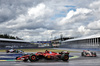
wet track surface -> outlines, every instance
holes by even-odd
[[[100,52],[97,52],[98,57],[97,55],[97,57],[81,57],[81,53],[70,53],[70,55],[80,56],[78,57],[80,58],[71,59],[67,62],[59,61],[43,61],[33,62],[29,62],[15,61],[0,61],[0,66],[100,66]]]

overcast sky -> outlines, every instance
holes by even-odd
[[[100,34],[100,0],[0,0],[0,34],[7,34],[20,37],[21,38],[28,41],[37,41],[50,40],[54,38],[59,38],[62,33],[64,37],[77,37],[88,36],[96,34]]]

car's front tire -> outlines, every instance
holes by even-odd
[[[29,58],[30,61],[33,62],[37,61],[37,59],[36,55],[31,55]]]
[[[27,59],[22,60],[25,62],[26,62],[29,60]]]

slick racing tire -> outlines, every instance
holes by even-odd
[[[62,54],[61,59],[64,61],[68,61],[69,59],[69,55],[65,54]]]
[[[29,60],[27,59],[22,60],[25,62],[26,62]]]
[[[8,49],[6,52],[7,53],[9,53]]]
[[[97,56],[95,51],[94,54],[95,56],[93,57],[97,57]]]
[[[15,58],[17,60],[18,57],[19,59],[19,56]]]
[[[84,56],[84,53],[82,51],[81,56]]]
[[[29,58],[30,61],[33,62],[37,61],[37,59],[36,55],[31,55]]]

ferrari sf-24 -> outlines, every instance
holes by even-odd
[[[65,52],[63,51],[59,53],[53,52],[47,50],[44,52],[38,52],[34,54],[33,53],[29,54],[26,54],[20,57],[16,57],[16,60],[23,60],[25,62],[29,60],[30,62],[34,62],[40,60],[40,59],[53,60],[59,60],[68,61],[69,59],[69,52]]]

